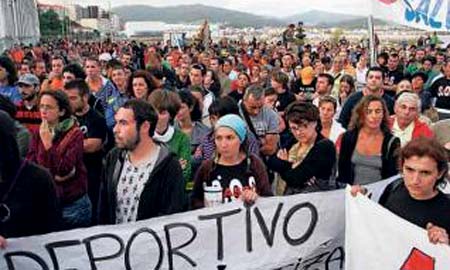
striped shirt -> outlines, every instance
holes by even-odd
[[[26,127],[30,132],[39,131],[40,125],[42,120],[38,106],[36,105],[30,108],[27,108],[23,102],[21,102],[17,105],[17,109],[16,120]]]

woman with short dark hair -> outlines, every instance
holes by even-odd
[[[440,243],[449,244],[450,220],[450,199],[440,191],[438,187],[441,182],[445,181],[445,177],[448,171],[447,154],[445,148],[440,145],[435,139],[421,137],[413,140],[406,144],[400,151],[399,163],[402,177],[389,184],[383,192],[378,202],[393,213],[414,224],[427,230],[429,241],[433,243]],[[366,193],[366,189],[359,185],[352,186],[352,193],[354,196],[357,192]]]
[[[333,169],[336,159],[336,154],[333,142],[327,139],[320,133],[321,127],[318,108],[311,103],[298,101],[293,103],[286,108],[286,121],[290,131],[297,142],[289,149],[280,149],[275,157],[270,158],[269,163],[269,167],[279,173],[281,177],[286,183],[285,194],[291,194],[331,189],[330,181],[333,175]]]

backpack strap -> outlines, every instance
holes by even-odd
[[[258,138],[258,134],[257,134],[255,129],[250,118],[250,117],[243,104],[243,102],[240,103],[241,110],[248,127],[253,134],[254,134],[256,138]]]

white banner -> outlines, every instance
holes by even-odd
[[[336,270],[344,268],[344,247],[345,215],[344,190],[270,198],[260,198],[254,206],[246,207],[238,202],[222,206],[184,213],[122,225],[100,226],[25,238],[8,239],[8,248],[0,251],[0,269],[16,270],[79,269],[135,270],[144,269],[304,269],[323,269]],[[375,184],[369,187],[374,197],[378,197],[380,193],[391,179]]]
[[[369,0],[371,4],[371,13],[374,17],[382,19],[387,21],[391,21],[399,24],[421,29],[435,31],[450,31],[450,2],[442,0]]]
[[[450,247],[442,244],[436,245],[429,243],[427,231],[405,220],[400,218],[383,207],[364,196],[360,195],[353,197],[346,191],[346,233],[345,247],[347,258],[345,264],[345,270],[359,270],[363,269],[378,270],[446,270],[450,269]]]

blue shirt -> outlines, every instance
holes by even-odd
[[[0,86],[0,94],[7,97],[16,105],[22,101],[22,98],[19,91],[17,86]]]
[[[106,123],[108,128],[111,129],[114,127],[115,123],[114,115],[118,110],[129,98],[126,94],[121,94],[123,93],[118,92],[118,94],[110,97],[108,100],[107,106],[105,109],[105,115]]]

